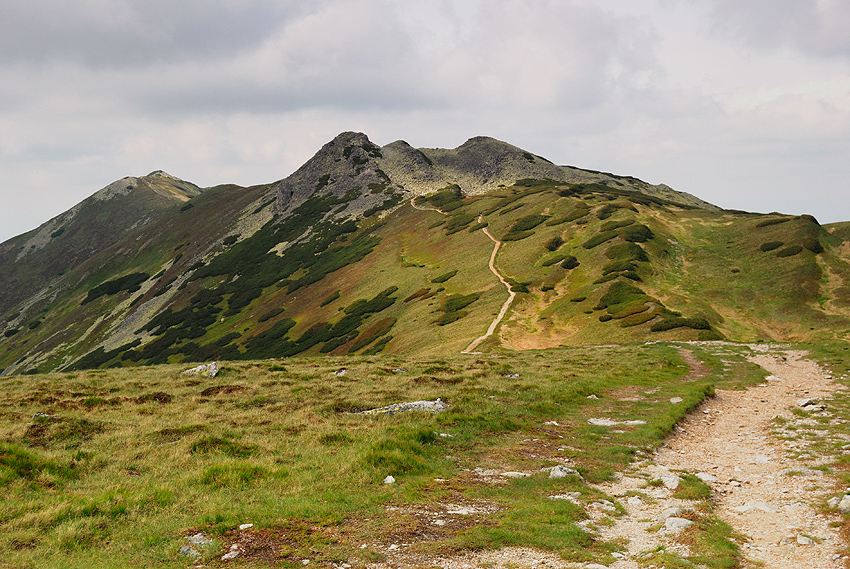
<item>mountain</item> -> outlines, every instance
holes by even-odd
[[[814,217],[725,211],[690,195],[628,177],[561,166],[493,138],[475,137],[456,149],[415,149],[401,140],[379,148],[361,133],[341,133],[287,179],[251,187],[225,185],[202,189],[161,172],[117,181],[36,230],[0,244],[0,367],[4,374],[166,362],[274,358],[313,353],[379,353],[432,354],[593,344],[697,339],[826,341],[846,338],[850,323],[850,223],[820,226]]]

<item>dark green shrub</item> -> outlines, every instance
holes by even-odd
[[[624,328],[636,326],[650,321],[655,318],[656,318],[656,314],[652,313],[638,313],[624,318],[620,321],[619,326]]]
[[[570,302],[578,303],[583,301],[586,300],[587,297],[583,296],[578,296],[580,297],[575,297],[570,299]]]
[[[812,237],[808,237],[803,239],[803,247],[813,253],[819,254],[825,251],[823,247],[817,238]]]
[[[445,225],[446,235],[450,235],[461,230],[467,226],[477,218],[476,214],[460,212],[451,216]]]
[[[238,241],[239,235],[231,235],[223,239],[222,244],[226,246],[228,246],[232,245]]]
[[[646,312],[650,307],[648,303],[642,300],[640,300],[635,302],[616,305],[608,308],[609,313],[611,313],[614,319],[622,319],[635,314]]]
[[[793,256],[799,254],[803,249],[803,247],[799,245],[793,245],[784,248],[778,251],[776,255],[777,257],[781,258]]]
[[[525,231],[521,232],[511,232],[507,233],[503,238],[502,236],[502,241],[508,242],[517,241],[524,239],[533,235],[535,233],[532,231]]]
[[[554,218],[546,221],[546,226],[554,226],[562,224],[568,222],[575,221],[582,218],[587,216],[590,212],[590,210],[585,208],[576,207],[578,208],[564,216],[559,218]]]
[[[556,255],[545,260],[541,264],[542,267],[547,267],[558,263],[564,260],[568,256],[565,254],[559,254],[561,255]]]
[[[756,227],[760,228],[779,224],[784,223],[790,221],[794,219],[793,217],[782,217],[780,218],[771,218],[760,222],[756,224]]]
[[[645,242],[654,237],[654,235],[650,229],[645,225],[642,224],[638,225],[632,225],[623,229],[620,233],[620,236],[625,240],[631,242]]]
[[[340,297],[340,292],[341,291],[337,290],[326,298],[324,299],[320,305],[320,307],[323,307],[328,305]]]
[[[476,301],[480,298],[481,293],[472,293],[468,295],[455,294],[445,297],[441,304],[440,310],[444,312],[452,312],[460,310],[468,306]]]
[[[560,236],[556,236],[551,239],[544,244],[545,248],[553,252],[557,250],[564,244],[564,240]]]
[[[546,221],[550,217],[545,215],[533,214],[519,219],[515,222],[510,231],[511,232],[521,232],[528,231],[536,227]]]
[[[379,338],[387,334],[398,320],[394,317],[390,317],[382,319],[366,330],[348,350],[348,354],[352,354],[360,350]]]
[[[4,333],[4,337],[11,337],[19,333],[20,330],[16,328],[10,328],[12,329],[7,329]]]
[[[721,333],[713,329],[708,330],[700,330],[698,333],[698,341],[721,341],[726,339]]]
[[[762,244],[759,249],[764,252],[768,252],[777,249],[785,243],[782,241],[772,241]]]
[[[680,327],[686,327],[698,330],[710,330],[711,328],[710,324],[703,318],[694,318],[668,317],[652,325],[650,329],[653,332],[658,332],[665,331]]]
[[[579,266],[580,264],[578,260],[575,256],[567,255],[560,266],[565,269],[569,270],[573,269]]]
[[[453,270],[436,277],[429,282],[437,284],[443,283],[447,281],[456,275],[458,271],[457,270]]]
[[[603,275],[607,275],[614,272],[633,271],[637,269],[636,265],[630,261],[617,260],[619,261],[614,261],[603,266]]]
[[[485,228],[489,225],[487,221],[483,222],[477,223],[469,227],[468,232],[472,233]]]
[[[648,261],[648,257],[642,247],[635,243],[629,242],[611,246],[604,255],[613,261],[629,261],[644,262]]]
[[[625,219],[627,220],[613,221],[609,221],[605,223],[601,226],[600,230],[604,232],[611,231],[625,227],[626,227],[635,223],[635,219]]]
[[[585,249],[591,249],[605,242],[615,238],[619,236],[619,233],[615,231],[611,231],[598,234],[585,241],[582,245]]]
[[[127,291],[138,290],[141,283],[147,281],[151,276],[147,273],[132,273],[100,284],[89,290],[87,296],[81,303],[82,306],[103,296],[109,296],[114,295],[126,290]]]
[[[614,318],[609,314],[603,314],[598,317],[600,322],[606,322],[611,320]]]
[[[647,295],[639,288],[633,285],[621,281],[617,281],[612,284],[604,295],[600,298],[600,305],[602,308],[609,307],[614,307],[617,305],[651,301],[653,299]]]

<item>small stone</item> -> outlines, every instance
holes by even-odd
[[[665,521],[665,529],[669,532],[673,532],[673,533],[681,531],[693,524],[693,522],[689,520],[683,518],[673,517],[668,517]]]
[[[252,528],[254,524],[250,523],[247,523],[239,525],[238,529],[240,530],[244,530]]]
[[[802,535],[797,535],[796,537],[796,541],[798,545],[805,546],[812,546],[814,545],[814,541],[810,538],[806,536]]]
[[[600,399],[594,394],[590,394],[592,395],[587,396],[587,399],[596,400]]]
[[[827,505],[831,508],[838,508],[839,505],[841,501],[841,498],[837,497],[832,497],[827,501]]]
[[[850,494],[847,494],[841,499],[838,505],[838,508],[841,513],[850,513]]]
[[[240,551],[238,550],[232,550],[222,556],[221,559],[223,561],[229,561],[234,559],[240,555]]]
[[[396,544],[391,544],[388,549],[391,551],[397,550],[398,549],[398,545]]]
[[[184,556],[196,558],[201,557],[201,553],[200,553],[192,547],[188,545],[185,545],[180,548],[179,553]]]
[[[628,498],[627,502],[629,505],[636,506],[642,505],[643,503],[640,497],[634,496],[632,496]]]
[[[797,399],[797,405],[804,408],[810,405],[816,404],[815,403],[815,401],[809,398],[805,398],[801,399]]]
[[[186,538],[192,545],[204,546],[209,545],[213,543],[213,541],[205,536],[206,535],[200,532]]]
[[[580,473],[576,470],[562,465],[557,465],[550,471],[549,478],[552,479],[557,479],[566,477],[572,475],[576,476],[581,477]]]
[[[735,487],[740,487],[742,483],[736,480],[731,480],[729,483],[729,485]]]
[[[501,473],[502,477],[514,479],[527,477],[530,475],[529,474],[521,472],[511,471]]]
[[[439,526],[441,527],[446,525],[446,523],[444,520],[438,519],[433,522],[435,524],[433,525]]]
[[[709,473],[700,472],[696,474],[697,478],[706,483],[710,483],[717,482],[717,478]]]
[[[677,404],[683,402],[683,399],[680,397],[674,397],[670,399],[670,403],[673,404]]]
[[[587,569],[608,569],[608,567],[604,565],[598,564],[592,563],[594,564],[589,564],[584,567]]]
[[[196,367],[182,372],[185,375],[198,375],[207,378],[215,378],[220,369],[215,361],[208,364],[202,364]]]
[[[339,377],[346,376],[348,372],[349,371],[345,368],[340,368],[340,369],[333,372],[336,376],[341,376]]]
[[[310,560],[308,559],[303,559],[301,563],[305,566],[310,564]]]
[[[661,477],[662,482],[665,487],[671,490],[675,490],[679,485],[682,479],[677,475],[672,474]]]
[[[785,536],[787,537],[783,537],[779,542],[779,545],[782,546],[790,545],[794,543],[796,539],[794,536]]]
[[[383,481],[384,484],[393,484],[397,481],[396,480],[392,475],[388,475]]]

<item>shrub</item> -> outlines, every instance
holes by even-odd
[[[573,269],[579,266],[580,264],[576,257],[569,254],[560,265],[563,269],[569,270]]]
[[[799,245],[793,245],[784,248],[778,251],[776,255],[777,257],[781,258],[793,256],[799,254],[803,249],[803,247]]]
[[[603,314],[599,316],[599,321],[602,322],[606,322],[611,320],[614,318],[609,314]]]
[[[620,322],[620,327],[631,327],[646,323],[657,317],[657,315],[653,313],[639,313],[623,318]]]
[[[439,284],[447,281],[456,275],[458,271],[457,270],[453,270],[436,277],[431,280],[431,283]]]
[[[587,216],[590,212],[590,210],[586,208],[582,208],[577,205],[577,209],[560,218],[554,218],[547,221],[546,224],[548,226],[554,226],[562,224],[568,222],[575,221],[582,218]]]
[[[440,310],[444,312],[452,312],[460,310],[468,306],[476,301],[480,298],[481,293],[472,293],[468,295],[454,294],[443,299]]]
[[[612,284],[604,295],[600,298],[600,306],[604,307],[613,307],[617,305],[648,301],[652,299],[639,288],[633,285],[621,281],[617,281]]]
[[[618,244],[611,246],[604,255],[613,261],[630,261],[645,262],[649,260],[646,253],[640,245],[632,242]]]
[[[469,227],[468,232],[472,233],[485,228],[489,225],[487,221],[483,222],[477,223]]]
[[[626,227],[635,223],[635,219],[627,219],[625,220],[613,221],[609,221],[605,223],[601,226],[601,231],[605,232],[607,231],[611,231],[625,227]]]
[[[81,306],[91,302],[102,296],[109,296],[117,294],[123,291],[132,291],[139,290],[141,283],[147,281],[151,276],[147,273],[132,273],[100,284],[89,290],[86,298],[82,301]]]
[[[405,304],[406,303],[416,299],[417,298],[422,297],[430,292],[430,288],[421,288],[404,299]]]
[[[785,243],[782,241],[773,241],[762,244],[759,249],[763,252],[768,252],[776,249],[782,246]]]
[[[353,354],[371,343],[382,336],[386,335],[398,320],[394,317],[389,317],[381,320],[376,323],[364,332],[348,350],[348,354]]]
[[[477,218],[477,215],[473,213],[468,213],[460,212],[450,217],[446,224],[445,223],[446,234],[449,235],[459,231],[467,226]]]
[[[570,302],[578,303],[583,301],[586,300],[587,297],[583,296],[578,296],[580,297],[575,297],[570,299]]]
[[[638,268],[635,264],[630,261],[618,260],[619,261],[614,261],[603,266],[603,275],[607,275],[611,273],[627,271],[634,271]]]
[[[792,217],[782,217],[780,218],[771,218],[757,223],[755,227],[760,228],[779,224],[784,223],[795,218]]]
[[[556,236],[551,239],[544,244],[545,248],[553,252],[557,250],[564,244],[564,240],[560,236]]]
[[[698,330],[710,330],[711,328],[710,324],[703,318],[694,318],[668,317],[652,325],[650,329],[653,332],[658,332],[665,331],[680,327],[686,327]]]
[[[515,232],[511,231],[502,237],[502,241],[509,242],[514,241],[518,241],[529,237],[535,233],[532,231]]]
[[[340,297],[340,292],[341,291],[337,290],[326,298],[324,299],[320,305],[320,307],[322,307],[326,306],[334,301]]]
[[[564,260],[568,256],[565,254],[559,254],[561,255],[556,255],[545,260],[541,264],[542,267],[547,267],[558,263]]]
[[[808,237],[803,239],[803,247],[813,253],[818,254],[824,252],[824,248],[823,247],[817,238],[812,237]]]
[[[511,232],[521,232],[528,231],[536,227],[546,221],[550,217],[545,215],[533,214],[519,219],[515,222],[510,231]]]
[[[639,225],[632,225],[622,230],[620,236],[625,240],[631,242],[644,242],[654,237],[654,235],[650,229],[645,225],[641,224]]]
[[[620,235],[615,231],[609,231],[607,232],[603,232],[592,237],[583,243],[582,246],[586,249],[591,249],[605,242],[615,238]]]

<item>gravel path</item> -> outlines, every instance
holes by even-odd
[[[821,498],[818,491],[832,485],[823,472],[811,469],[811,465],[787,458],[783,444],[770,435],[773,417],[793,418],[792,410],[801,398],[817,399],[829,396],[835,387],[831,378],[801,352],[789,351],[783,356],[760,354],[750,359],[772,374],[765,383],[745,391],[718,391],[717,396],[680,424],[675,435],[657,452],[650,463],[638,465],[643,472],[658,478],[682,470],[708,476],[718,516],[747,538],[742,549],[746,558],[766,569],[818,569],[843,566],[844,561],[837,552],[844,548],[837,531],[828,524],[836,518],[818,513],[812,504]],[[629,540],[629,556],[610,566],[616,569],[634,569],[641,554],[658,546],[687,555],[687,549],[664,531],[647,531],[652,525],[659,526],[658,515],[667,508],[689,506],[684,502],[673,499],[671,491],[663,487],[643,490],[657,501],[651,505],[639,500],[621,500],[629,514],[602,533],[607,539],[624,538]],[[645,485],[645,478],[625,475],[616,483],[601,488],[612,495],[621,496]]]

